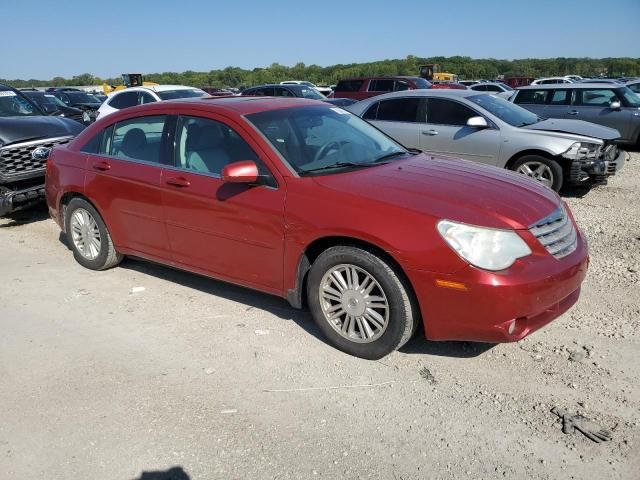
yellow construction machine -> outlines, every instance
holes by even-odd
[[[122,79],[122,85],[114,86],[104,83],[103,88],[104,94],[107,95],[113,91],[122,90],[126,88],[132,87],[143,86],[149,86],[158,85],[157,83],[144,81],[142,74],[136,73],[125,73],[121,75]]]

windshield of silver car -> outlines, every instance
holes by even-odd
[[[502,98],[494,95],[479,94],[473,96],[467,97],[468,100],[480,106],[503,121],[513,126],[520,127],[536,123],[541,120],[538,116],[521,107],[517,106]]]

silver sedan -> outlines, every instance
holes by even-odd
[[[406,147],[442,154],[508,169],[528,175],[557,191],[564,185],[579,184],[589,181],[602,183],[622,167],[626,155],[612,142],[620,136],[617,130],[578,120],[546,120],[497,96],[484,94],[470,90],[415,90],[390,93],[358,102],[345,108],[370,122]]]

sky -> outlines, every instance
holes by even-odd
[[[342,63],[356,63],[415,55],[419,57],[462,55],[475,58],[622,57],[640,57],[640,0],[527,0],[405,0],[397,1],[313,0],[232,1],[198,0],[166,1],[132,0],[66,0],[53,6],[49,0],[2,0],[3,8],[0,41],[2,56],[1,79],[48,79],[88,73],[104,78],[118,76],[123,72],[149,73],[186,70],[205,71],[233,66],[251,69],[277,63],[290,66],[298,62],[324,66]]]

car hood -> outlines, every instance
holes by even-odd
[[[547,119],[537,123],[523,127],[522,129],[551,131],[592,137],[604,140],[613,140],[620,137],[618,130],[606,127],[593,123],[580,120],[560,119]]]
[[[51,138],[69,136],[75,136],[84,129],[84,125],[70,119],[53,116],[26,116],[24,117],[4,117],[0,118],[0,144],[8,144],[45,138]]]
[[[547,216],[561,205],[561,200],[556,193],[539,183],[523,175],[454,158],[429,156],[421,154],[385,165],[363,169],[347,173],[314,177],[315,181],[326,188],[371,199],[374,209],[376,202],[382,202],[433,217],[436,221],[444,218],[469,224],[494,228],[513,229],[525,229]]]

